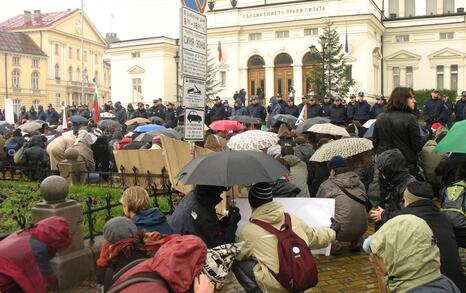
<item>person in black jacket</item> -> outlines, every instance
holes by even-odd
[[[359,121],[362,125],[370,119],[370,111],[371,107],[364,98],[364,91],[363,93],[362,91],[358,93],[358,101],[354,104],[353,119]]]
[[[342,102],[342,98],[336,96],[335,100],[335,104],[332,105],[329,110],[329,116],[331,123],[335,124],[336,125],[346,127],[347,120],[347,109],[343,106]]]
[[[138,109],[136,110],[134,114],[134,118],[139,117],[144,118],[148,118],[148,114],[143,103],[138,103]]]
[[[287,100],[287,104],[283,109],[282,113],[284,114],[291,115],[295,117],[298,117],[300,113],[298,108],[294,103],[294,98],[288,98]]]
[[[418,176],[417,160],[418,155],[426,141],[421,135],[419,126],[416,117],[413,113],[415,102],[415,98],[412,89],[403,87],[398,87],[393,90],[388,102],[386,112],[381,114],[375,123],[373,137],[374,149],[378,155],[387,150],[395,148],[399,149],[407,161],[410,172],[413,176]]]
[[[27,172],[28,176],[31,180],[43,180],[46,176],[46,170],[48,170],[49,162],[49,157],[46,151],[44,141],[46,141],[45,137],[38,135],[33,135],[30,141],[27,145],[23,155],[22,162],[28,168]]]
[[[445,103],[444,108],[444,114],[446,121],[446,126],[450,129],[452,126],[452,115],[454,110],[454,106],[452,102],[449,100],[449,96],[445,94],[443,95],[442,96],[442,100],[443,99]]]
[[[386,111],[386,100],[385,96],[382,95],[376,98],[376,104],[374,104],[371,108],[370,115],[371,119],[377,119],[379,115]]]
[[[444,100],[440,98],[440,93],[437,89],[433,89],[431,93],[431,98],[425,104],[423,114],[424,114],[424,118],[426,125],[425,124],[426,129],[430,130],[433,123],[438,122],[445,126],[447,122],[447,109]]]
[[[456,102],[454,112],[455,110],[455,120],[457,121],[461,121],[466,119],[466,91],[463,91],[461,94],[461,98]]]
[[[232,116],[247,116],[247,111],[246,107],[243,106],[241,100],[237,99],[234,103],[234,107],[233,109]]]
[[[48,115],[47,114],[44,110],[43,106],[41,105],[39,105],[38,108],[37,119],[40,120],[47,122]]]
[[[257,97],[253,97],[253,98],[250,105],[247,108],[247,115],[252,117],[262,119],[260,120],[265,121],[267,115],[265,107],[259,103],[259,99]]]
[[[210,123],[211,123],[215,121],[222,120],[226,119],[226,110],[219,96],[214,99],[214,104],[211,109],[210,112]]]
[[[354,110],[355,100],[356,98],[354,94],[351,94],[350,96],[350,100],[347,105],[347,115],[348,121],[349,121],[353,120],[354,114]]]
[[[330,110],[333,105],[333,97],[330,95],[326,95],[324,98],[322,105],[322,116],[327,117],[331,116],[330,115]]]
[[[165,106],[164,106],[161,98],[153,100],[153,104],[155,104],[148,110],[149,114],[149,117],[158,117],[164,120],[165,120],[166,110]]]
[[[29,112],[27,112],[26,117],[26,119],[30,121],[35,120],[39,119],[37,118],[38,116],[36,111],[34,107],[35,106],[31,106]]]
[[[47,118],[46,122],[47,122],[51,125],[57,125],[59,121],[60,117],[60,116],[57,111],[53,108],[52,104],[49,104],[48,107],[47,114]]]
[[[226,118],[227,118],[231,116],[232,116],[233,109],[229,106],[229,101],[224,99],[223,104],[225,108],[225,114]]]
[[[166,107],[167,110],[166,111],[165,118],[166,126],[170,128],[173,128],[177,126],[177,122],[175,110],[175,106],[173,103],[169,102]]]
[[[453,228],[453,226],[446,215],[440,211],[432,200],[434,196],[433,190],[429,183],[417,181],[414,181],[408,184],[404,192],[404,204],[405,208],[399,211],[395,212],[394,216],[407,214],[411,214],[421,218],[428,224],[437,240],[437,245],[440,251],[441,273],[451,279],[462,292],[466,292],[466,282],[460,258]]]
[[[311,96],[308,104],[306,104],[307,108],[307,118],[320,117],[322,117],[323,113],[323,111],[322,106],[317,103],[317,97],[315,96]]]
[[[106,137],[101,130],[97,128],[93,129],[93,134],[98,138],[91,146],[93,154],[93,158],[95,163],[95,170],[103,172],[109,172],[110,168],[110,162],[111,160],[109,144],[110,139],[107,135]],[[103,174],[102,177],[104,180],[108,180],[109,176],[108,174]]]
[[[130,102],[127,106],[127,120],[132,120],[130,119],[136,118],[136,113],[134,108],[132,104]]]
[[[128,119],[126,111],[121,104],[119,101],[115,103],[114,108],[113,114],[114,114],[120,124],[122,124]]]

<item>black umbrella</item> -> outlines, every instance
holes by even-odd
[[[294,126],[296,123],[298,119],[294,116],[286,114],[276,114],[278,115],[273,116],[273,120],[274,119],[277,121],[283,122],[288,124],[292,126]]]
[[[82,116],[78,115],[74,115],[73,117],[72,115],[70,119],[72,123],[81,124],[87,124],[89,121],[90,120]]]
[[[212,185],[228,187],[238,185],[248,185],[260,182],[274,182],[288,172],[284,166],[276,160],[262,152],[252,151],[224,151],[210,154],[196,158],[190,162],[180,171],[176,177],[180,182],[190,185]]]
[[[14,131],[15,127],[7,122],[3,121],[1,122],[0,123],[0,134],[4,134],[8,132]]]
[[[148,120],[153,124],[163,125],[165,122],[165,120],[157,116],[151,116],[153,117],[149,117]]]
[[[183,135],[177,131],[171,128],[166,128],[168,129],[160,129],[153,131],[149,132],[149,134],[158,135],[164,135],[171,138],[175,139],[180,140],[183,138]]]
[[[241,115],[236,115],[229,117],[230,120],[234,120],[245,124],[262,124],[262,120],[261,119],[249,116]]]
[[[105,128],[121,128],[121,124],[117,121],[109,119],[104,119],[106,120],[101,120],[98,122],[98,126],[100,129]]]
[[[314,118],[310,118],[301,123],[297,126],[296,131],[298,133],[302,133],[304,132],[312,126],[316,124],[329,123],[330,123],[330,119],[326,117],[312,117]]]

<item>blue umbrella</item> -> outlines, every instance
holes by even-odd
[[[375,124],[374,122],[366,131],[364,135],[364,138],[371,138],[373,135]]]
[[[165,129],[167,128],[161,125],[153,124],[148,124],[144,125],[141,125],[137,127],[132,131],[142,133],[146,132],[150,132],[161,129]]]

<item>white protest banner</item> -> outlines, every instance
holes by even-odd
[[[13,101],[10,99],[6,99],[4,100],[5,106],[5,121],[13,125],[14,123],[15,125],[14,114]]]
[[[308,225],[313,228],[330,227],[331,222],[330,218],[334,217],[335,209],[335,199],[311,198],[275,198],[272,200],[280,202],[283,204],[285,211],[300,218]],[[247,222],[248,224],[251,214],[251,208],[247,199],[241,198],[235,200],[235,204],[240,209],[241,221],[238,223],[237,236]],[[323,254],[329,257],[330,253],[331,245],[322,249],[312,250],[312,254]]]

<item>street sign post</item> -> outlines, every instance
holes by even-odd
[[[204,118],[205,116],[204,109],[185,108],[185,120],[184,136],[185,140],[190,141],[203,141],[204,137]]]
[[[206,84],[205,80],[194,78],[188,77],[184,77],[183,82],[184,85],[183,90],[183,106],[191,108],[204,108],[205,104],[205,98]]]

